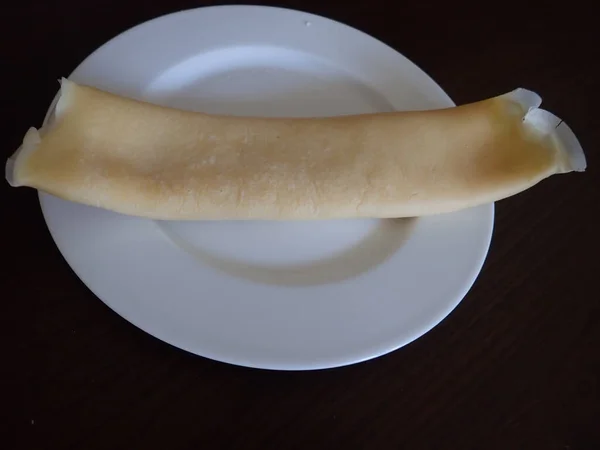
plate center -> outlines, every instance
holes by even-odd
[[[293,50],[267,46],[240,46],[220,49],[194,56],[166,70],[153,81],[143,95],[147,100],[168,106],[216,114],[281,117],[324,116],[390,111],[392,107],[382,95],[359,81],[346,71],[314,56]],[[405,238],[407,227],[395,222],[393,228],[377,220],[339,220],[335,221],[281,222],[249,221],[219,222],[159,222],[160,228],[177,244],[203,261],[230,273],[264,282],[281,282],[291,273],[295,274],[291,282],[313,283],[353,276],[385,260]],[[384,236],[397,238],[385,243]],[[348,264],[350,255],[355,262]]]
[[[257,265],[272,266],[292,266],[302,264],[309,264],[343,252],[358,245],[371,234],[377,232],[379,220],[334,220],[328,221],[218,221],[190,222],[160,221],[160,227],[170,236],[176,235],[190,247],[223,259]]]

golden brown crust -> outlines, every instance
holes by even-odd
[[[42,138],[17,156],[12,184],[30,186],[70,200],[129,214],[160,219],[305,219],[359,217],[408,217],[448,212],[502,199],[526,189],[552,174],[569,171],[560,148],[548,137],[525,128],[523,120],[526,111],[504,96],[454,108],[421,112],[407,112],[306,119],[274,119],[216,116],[161,107],[117,96],[64,80],[60,109],[55,123],[47,130],[42,130]]]

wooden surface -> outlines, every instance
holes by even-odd
[[[445,1],[395,2],[380,0],[361,1],[352,7],[347,1],[308,0],[271,3],[324,15],[359,28],[399,50],[433,76],[457,103],[481,99],[522,86],[543,94],[545,107],[561,116],[577,133],[587,153],[589,168],[585,174],[555,177],[520,195],[499,203],[492,246],[481,277],[459,307],[435,329],[401,350],[369,362],[340,369],[296,374],[244,369],[206,360],[166,345],[126,322],[91,294],[62,259],[45,226],[34,191],[11,189],[2,182],[2,255],[6,266],[2,271],[3,392],[0,449],[190,449],[194,448],[302,449],[538,449],[585,450],[600,449],[600,407],[599,238],[600,96],[599,35],[595,8],[573,0],[558,7],[546,2],[481,2],[475,6]],[[22,0],[2,7],[0,33],[3,124],[2,152],[5,159],[15,150],[28,125],[39,124],[57,88],[57,78],[69,74],[84,57],[113,36],[144,20],[203,3],[180,0],[149,2],[141,0],[46,1]]]

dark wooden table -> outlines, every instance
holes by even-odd
[[[364,30],[405,54],[434,77],[458,104],[481,99],[523,86],[543,94],[546,108],[559,114],[576,131],[588,155],[588,172],[552,178],[525,193],[498,203],[496,225],[491,251],[479,279],[459,307],[435,329],[399,351],[369,362],[334,370],[289,373],[254,370],[222,364],[180,351],[144,333],[115,314],[86,289],[63,260],[46,229],[34,190],[12,190],[2,182],[3,263],[2,292],[3,391],[0,448],[54,449],[331,448],[351,449],[420,448],[445,449],[535,449],[588,450],[600,448],[600,399],[599,246],[600,173],[600,97],[599,32],[596,12],[579,0],[552,7],[549,2],[479,2],[476,6],[444,1],[395,2],[380,0],[360,1],[355,5],[335,0],[270,3],[324,15]],[[3,128],[2,151],[5,159],[16,149],[27,127],[40,121],[56,90],[58,78],[68,74],[91,51],[129,27],[162,14],[204,4],[182,0],[150,2],[143,0],[40,1],[23,0],[3,6],[0,14]]]

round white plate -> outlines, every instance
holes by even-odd
[[[436,217],[398,221],[353,220],[317,222],[225,222],[169,223],[130,217],[65,201],[42,193],[40,199],[46,222],[60,251],[81,280],[107,305],[135,325],[165,342],[205,357],[243,366],[289,370],[328,368],[358,362],[390,352],[414,340],[440,322],[462,299],[479,273],[490,243],[493,221],[493,204]],[[454,106],[442,89],[414,64],[388,46],[348,26],[304,12],[257,6],[224,6],[189,10],[161,17],[128,30],[94,52],[69,76],[76,81],[127,96],[178,107],[217,113],[290,116],[331,115]]]

